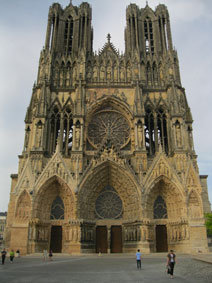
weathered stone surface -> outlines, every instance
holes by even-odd
[[[7,246],[14,249],[21,249],[22,253],[40,252],[44,249],[52,249],[60,252],[75,253],[99,252],[98,246],[108,252],[134,252],[138,247],[146,252],[165,251],[171,248],[181,252],[207,251],[207,242],[203,213],[211,210],[208,198],[206,176],[199,176],[192,134],[192,117],[180,79],[179,65],[176,51],[173,49],[168,11],[165,5],[159,5],[154,12],[148,5],[143,10],[133,4],[127,7],[127,23],[125,37],[126,49],[124,55],[119,53],[112,43],[109,34],[105,44],[98,54],[92,51],[91,8],[88,3],[82,3],[78,8],[70,4],[64,9],[57,3],[50,6],[45,48],[41,51],[37,81],[33,88],[31,100],[25,119],[26,126],[23,152],[19,159],[18,175],[13,175],[5,238]],[[96,231],[97,226],[106,227],[106,234],[99,235]]]

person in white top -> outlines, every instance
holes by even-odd
[[[43,251],[43,260],[46,261],[47,261],[48,253],[48,252],[45,248]]]

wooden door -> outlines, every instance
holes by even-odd
[[[122,227],[120,226],[112,226],[111,229],[111,253],[122,253]]]
[[[156,251],[159,252],[166,252],[168,251],[167,234],[167,230],[166,225],[157,225],[156,228]]]
[[[107,227],[105,226],[97,226],[96,231],[96,252],[99,253],[99,252],[103,253],[107,253]]]
[[[62,226],[52,226],[51,229],[51,235],[50,250],[54,251],[52,252],[55,253],[61,253],[62,249]]]

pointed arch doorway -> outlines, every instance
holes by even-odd
[[[156,252],[168,252],[168,248],[167,235],[167,229],[166,225],[156,225]]]
[[[51,235],[50,246],[50,250],[52,250],[54,254],[55,253],[61,253],[62,251],[62,226],[52,226],[51,229]]]
[[[96,229],[96,252],[99,253],[122,253],[122,226],[120,225],[116,225],[110,226],[109,224],[109,227],[105,226],[97,226]]]

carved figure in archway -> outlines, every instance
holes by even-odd
[[[72,77],[73,81],[75,81],[77,77],[77,71],[76,64],[75,66],[74,64]]]
[[[80,148],[80,144],[81,130],[80,124],[77,123],[75,130],[75,145],[76,149],[79,149]]]
[[[105,68],[102,66],[100,69],[100,80],[103,81],[105,80]]]
[[[107,72],[106,77],[107,75],[107,80],[109,80],[110,82],[111,78],[111,68],[109,65],[107,68]]]
[[[60,73],[60,86],[63,86],[63,70],[61,70]]]
[[[129,65],[127,68],[127,81],[130,81],[131,79],[131,70]]]
[[[121,81],[125,81],[125,73],[124,68],[122,65],[120,72],[120,79]]]
[[[141,148],[143,147],[143,129],[142,124],[140,121],[138,124],[138,147]]]
[[[181,128],[179,123],[176,123],[175,130],[176,128],[176,139],[177,147],[182,147],[182,141]]]
[[[70,70],[68,67],[66,75],[66,86],[69,86],[70,84]]]
[[[92,74],[91,73],[91,67],[88,67],[87,74],[87,80],[90,81],[91,81]]]
[[[115,82],[118,81],[118,69],[116,65],[114,67],[114,80]]]
[[[96,81],[98,80],[98,71],[97,66],[94,66],[93,71],[93,80]]]

